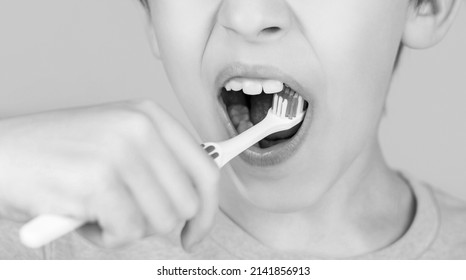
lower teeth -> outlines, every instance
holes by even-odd
[[[229,107],[228,108],[228,113],[233,124],[239,134],[243,133],[245,131],[254,126],[254,125],[250,120],[249,110],[248,106],[236,104],[238,105],[233,105]]]
[[[239,123],[239,124],[236,128],[239,134],[240,134],[254,126],[252,122],[248,120],[244,120]]]
[[[233,124],[236,128],[240,125],[240,123],[245,121],[249,121],[250,118],[249,113],[249,109],[247,106],[238,104],[237,105],[233,105],[228,107],[228,113]]]

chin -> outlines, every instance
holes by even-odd
[[[288,177],[283,177],[279,179],[268,176],[264,177],[257,174],[247,173],[235,169],[236,162],[233,162],[232,167],[229,167],[227,173],[233,184],[236,192],[245,200],[256,208],[269,212],[282,213],[287,213],[303,211],[312,207],[321,200],[325,193],[330,189],[331,183],[329,182],[318,181],[317,175],[312,181],[303,182],[307,177],[296,175],[288,175]]]

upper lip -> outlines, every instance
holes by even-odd
[[[277,80],[282,82],[287,85],[300,94],[303,95],[305,92],[302,86],[294,79],[289,75],[285,73],[278,68],[274,66],[266,65],[251,65],[240,63],[234,63],[227,66],[220,71],[215,80],[215,84],[218,89],[222,89],[230,79],[237,78],[265,79],[272,80]],[[307,98],[303,96],[305,99]]]

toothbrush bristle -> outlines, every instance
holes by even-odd
[[[278,107],[277,115],[280,116],[281,116],[283,108],[283,104],[284,98],[281,96],[279,96]]]
[[[298,100],[300,96],[299,96],[296,92],[293,97],[292,105],[291,106],[290,105],[292,114],[295,114],[295,116],[299,113],[298,108],[299,108],[298,105]]]
[[[304,101],[302,97],[297,93],[289,88],[286,88],[283,92],[274,94],[273,101],[272,112],[279,117],[292,119],[304,110]]]
[[[302,97],[300,95],[298,99],[297,111],[298,113],[304,110],[304,101]]]
[[[293,105],[292,103],[293,99],[292,101],[293,92],[290,92],[289,97],[288,95],[287,100],[290,100],[287,102],[287,106],[285,111],[286,113],[285,112],[285,117],[290,118],[292,105]],[[289,107],[288,105],[289,103]]]
[[[288,105],[288,101],[287,99],[283,99],[283,102],[281,108],[281,112],[280,117],[282,117],[282,118],[286,117],[287,109]]]

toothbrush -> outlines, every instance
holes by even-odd
[[[222,142],[207,142],[201,145],[204,150],[213,158],[219,168],[221,168],[232,159],[262,139],[274,133],[289,129],[298,124],[303,120],[305,114],[303,97],[292,91],[282,93],[274,94],[273,101],[273,106],[269,110],[265,118],[254,126],[235,137]],[[58,215],[40,215],[27,223],[21,228],[19,234],[21,242],[26,246],[30,248],[39,248],[66,234],[71,232],[84,225],[85,221],[75,219]]]
[[[222,142],[212,143],[214,142],[208,142],[201,145],[204,149],[214,160],[219,168],[223,167],[227,163],[232,159],[253,145],[269,135],[281,131],[289,129],[300,123],[304,117],[304,100],[299,94],[292,92],[286,93],[274,94],[273,101],[273,106],[269,110],[265,118],[254,126],[235,137]]]

